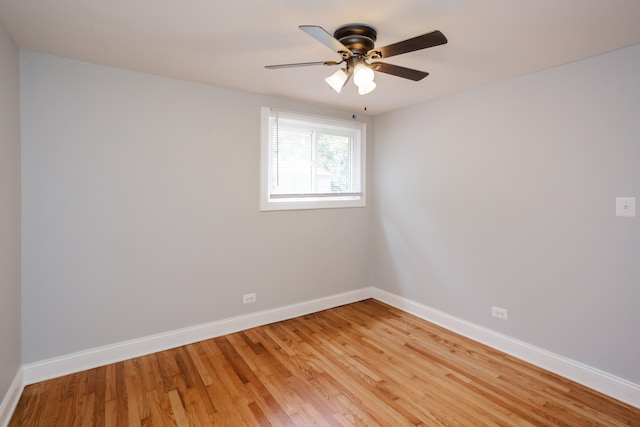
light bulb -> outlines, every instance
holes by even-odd
[[[372,83],[374,79],[374,71],[363,63],[357,63],[354,69],[354,82],[358,87],[365,86],[365,87]]]
[[[334,73],[330,76],[325,79],[326,82],[339,94],[346,83],[348,79],[349,75],[346,69],[339,69]]]

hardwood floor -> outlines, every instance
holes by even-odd
[[[367,300],[313,314],[58,378],[26,387],[9,425],[16,426],[281,426],[380,426],[472,426],[495,425],[506,426],[547,425],[586,426],[640,425],[640,409],[632,407],[438,327],[374,300]]]

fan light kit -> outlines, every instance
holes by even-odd
[[[339,69],[334,73],[330,76],[325,79],[326,82],[338,93],[340,93],[342,89],[348,81],[350,75],[346,69]]]
[[[272,69],[319,65],[332,66],[345,64],[344,68],[338,70],[324,80],[339,94],[352,76],[360,95],[368,94],[376,88],[376,84],[374,80],[376,71],[416,81],[421,80],[429,74],[426,72],[377,61],[382,58],[386,58],[447,43],[447,38],[439,31],[435,31],[380,48],[375,48],[374,44],[377,38],[377,31],[371,26],[364,24],[349,24],[339,27],[332,35],[320,26],[308,25],[302,25],[298,27],[309,35],[328,47],[342,57],[340,62],[326,61],[272,65],[266,66],[267,69]]]

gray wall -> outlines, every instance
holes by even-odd
[[[616,218],[615,196],[640,196],[640,44],[625,49],[376,117],[374,182],[377,204],[374,208],[376,243],[371,284],[637,383],[640,379],[640,309],[640,218]],[[509,309],[508,322],[490,317],[492,304]]]
[[[112,343],[353,290],[367,285],[369,208],[276,212],[259,212],[259,174],[260,106],[267,105],[348,118],[351,113],[84,63],[25,51],[21,55],[23,146],[23,311],[23,363],[27,363]],[[257,292],[256,304],[242,305],[242,293]]]
[[[21,237],[20,232],[21,224],[20,143],[19,60],[18,49],[4,29],[0,25],[0,403],[5,396],[21,365],[21,316],[20,312],[21,278],[20,265]]]
[[[640,322],[636,306],[640,298],[640,239],[639,218],[615,218],[615,196],[640,196],[640,124],[637,118],[640,107],[640,45],[376,117],[375,122],[374,201],[373,208],[259,213],[258,208],[259,107],[266,104],[347,118],[351,113],[251,94],[119,70],[28,52],[22,52],[23,195],[23,364],[115,342],[369,286],[377,286],[640,384],[640,344],[635,329]],[[489,316],[491,304],[509,309],[509,321],[500,321]],[[257,291],[257,304],[242,306],[241,294]]]

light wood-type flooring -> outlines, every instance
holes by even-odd
[[[590,426],[640,425],[640,409],[634,408],[374,300],[368,300],[260,327],[58,378],[26,387],[11,421],[10,426],[285,426],[414,426],[541,426],[545,425]]]

